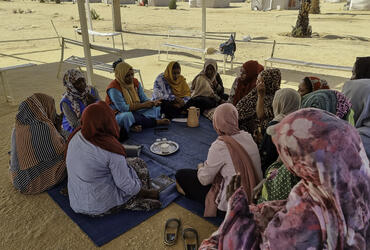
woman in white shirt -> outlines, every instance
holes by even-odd
[[[126,153],[124,148],[117,139],[119,135],[119,128],[115,118],[113,110],[104,102],[101,101],[90,105],[83,112],[81,120],[81,127],[77,128],[71,135],[67,150],[66,161],[68,176],[68,192],[71,208],[77,213],[81,213],[93,216],[100,216],[112,213],[118,212],[124,209],[133,210],[149,210],[160,208],[161,204],[158,198],[159,194],[158,191],[150,190],[149,173],[144,161],[138,158],[126,159]]]
[[[258,184],[262,177],[260,158],[258,148],[252,137],[248,132],[239,130],[238,123],[238,113],[236,109],[232,104],[226,103],[217,107],[213,119],[213,126],[219,136],[215,142],[213,142],[209,150],[207,159],[205,162],[198,165],[198,170],[188,169],[179,170],[176,174],[176,178],[178,191],[187,197],[194,200],[205,203],[205,209],[204,216],[209,217],[216,216],[218,211],[227,211],[226,189],[233,176],[240,173],[242,185],[249,190],[248,196],[252,196],[253,188]]]

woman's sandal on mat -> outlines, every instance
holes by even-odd
[[[187,250],[197,250],[199,246],[198,234],[196,230],[192,228],[185,228],[183,231],[182,235],[184,243],[184,249]]]
[[[176,218],[171,218],[166,221],[164,232],[164,244],[170,246],[174,245],[176,243],[180,226],[181,224],[180,220]]]

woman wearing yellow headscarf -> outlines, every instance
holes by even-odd
[[[170,122],[166,119],[160,119],[160,101],[150,101],[145,94],[143,89],[139,81],[134,76],[133,68],[128,64],[124,62],[121,62],[116,65],[114,70],[115,76],[115,80],[112,81],[107,88],[107,92],[106,101],[111,108],[116,112],[116,119],[122,131],[128,133],[130,129],[137,132],[140,132],[142,128],[153,127],[157,125],[164,125]]]
[[[184,109],[184,105],[190,98],[190,89],[187,83],[185,78],[181,74],[181,68],[179,63],[174,61],[169,63],[164,73],[161,73],[156,79],[154,83],[152,99],[155,100],[161,100],[161,110],[168,118],[172,118],[180,115]]]

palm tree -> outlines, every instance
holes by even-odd
[[[301,6],[299,12],[297,19],[296,24],[291,33],[292,37],[311,37],[312,32],[312,28],[309,24],[309,12],[311,5],[311,4],[310,0],[302,0]]]

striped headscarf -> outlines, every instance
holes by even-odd
[[[65,142],[63,138],[56,129],[54,125],[56,114],[54,99],[48,95],[42,94],[34,94],[21,103],[16,118],[15,128],[12,139],[15,143],[15,147],[11,150],[11,164],[10,171],[14,186],[23,193],[32,194],[39,193],[48,189],[62,180],[65,176],[65,170],[66,166],[63,156],[65,148]]]
[[[80,92],[74,87],[74,83],[78,80],[82,78],[85,78],[82,72],[78,70],[74,69],[69,69],[71,70],[67,70],[63,78],[63,84],[65,88],[66,86],[66,92],[63,94],[62,99],[66,98],[71,102],[71,106],[76,115],[78,119],[81,117],[81,114],[79,102],[80,100],[86,107],[87,103],[87,99],[86,96],[90,91],[90,87],[86,85],[86,88],[84,92]]]

